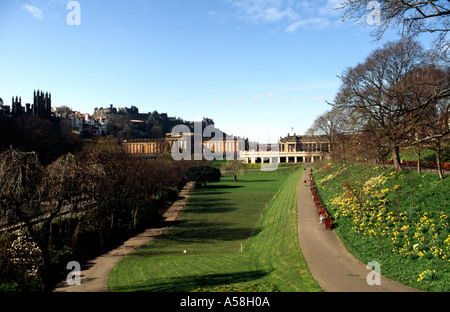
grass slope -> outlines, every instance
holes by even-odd
[[[419,175],[414,171],[405,171],[397,173],[388,168],[369,166],[326,162],[315,169],[314,176],[319,195],[333,218],[336,231],[347,248],[364,263],[375,260],[381,264],[381,274],[415,288],[429,291],[450,291],[450,177],[440,180],[437,174],[426,173]]]
[[[196,190],[192,193],[188,204],[175,225],[163,235],[127,256],[112,270],[109,280],[110,291],[320,291],[319,287],[309,273],[299,248],[297,234],[297,196],[298,184],[303,170],[281,169],[274,172],[247,172],[244,176],[240,176],[238,182],[233,182],[231,176],[223,176],[221,182],[213,183],[206,189]]]

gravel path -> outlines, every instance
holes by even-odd
[[[83,266],[80,273],[81,281],[81,285],[69,285],[64,281],[57,285],[54,292],[107,292],[108,288],[107,283],[110,272],[114,267],[122,258],[135,249],[151,241],[156,237],[168,230],[169,226],[165,226],[160,228],[151,228],[136,236],[131,238],[116,249],[112,250],[105,254],[100,256]],[[171,205],[167,211],[163,215],[164,221],[167,222],[175,221],[187,203],[190,191],[192,187],[192,183],[188,183],[182,190],[179,195],[179,199]]]

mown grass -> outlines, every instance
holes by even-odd
[[[192,193],[188,204],[175,225],[163,235],[127,256],[111,271],[108,288],[112,291],[283,291],[321,291],[309,272],[298,245],[297,226],[297,198],[298,184],[303,170],[281,169],[274,172],[249,172],[240,176],[238,182],[233,182],[232,176],[223,176],[221,182],[211,183],[207,189],[196,190]]]
[[[382,274],[412,287],[428,291],[450,291],[450,286],[450,177],[440,180],[437,174],[426,173],[419,175],[414,171],[404,171],[396,174],[392,169],[375,166],[369,166],[326,162],[315,169],[314,176],[320,197],[333,218],[336,231],[350,252],[363,262],[378,261],[381,265]]]

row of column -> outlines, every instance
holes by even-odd
[[[321,160],[323,160],[323,156],[294,156],[292,157],[251,157],[247,159],[247,163],[306,163],[313,162]]]
[[[284,152],[315,152],[326,151],[330,151],[331,145],[330,147],[330,143],[282,143],[281,146],[281,151]],[[297,150],[298,144],[300,144],[300,146],[299,150]]]
[[[166,143],[137,143],[133,144],[126,144],[127,148],[127,153],[132,154],[158,154],[166,151],[170,151],[169,145]]]
[[[171,151],[171,145],[166,142],[152,142],[150,143],[127,143],[127,152],[131,154],[156,154],[167,151]],[[218,153],[237,152],[244,149],[243,143],[241,144],[237,141],[226,142],[219,141],[221,142],[208,142],[202,145],[207,147],[211,152]],[[180,141],[175,143],[178,144],[180,149],[184,149],[187,148],[186,142]]]
[[[235,141],[217,141],[219,142],[210,141],[203,143],[203,146],[210,150],[211,152],[216,153],[223,153],[236,152],[243,151],[245,148],[245,142],[237,140],[233,140]]]

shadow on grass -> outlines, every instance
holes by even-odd
[[[227,206],[223,205],[214,209],[206,209],[209,208],[208,203],[203,202],[205,203],[194,205],[197,207],[193,208],[189,208],[189,213],[199,214],[210,213],[224,213],[231,212],[236,210],[238,210],[231,205]]]
[[[217,197],[212,200],[204,200],[204,198],[197,198],[193,197],[188,205],[185,210],[186,213],[202,213],[200,214],[209,213],[207,214],[214,213],[224,213],[234,211],[237,209],[235,204],[231,203],[229,199],[220,197]]]
[[[207,187],[205,188],[200,188],[196,190],[202,190],[219,189],[232,189],[241,188],[245,186],[239,185],[231,185],[225,184],[227,185],[214,184],[210,184],[212,185],[207,185]]]
[[[134,284],[131,286],[120,286],[113,289],[113,291],[118,292],[189,292],[201,287],[211,287],[230,284],[241,283],[256,280],[270,274],[270,271],[260,270],[254,271],[246,271],[223,274],[209,274],[197,276],[191,276],[167,278],[162,278],[150,280],[148,283]]]
[[[187,222],[181,221],[172,221],[170,225],[174,226],[168,231],[162,235],[155,237],[154,242],[142,246],[133,252],[133,257],[141,257],[164,256],[179,255],[183,249],[192,250],[196,253],[201,252],[205,250],[209,253],[214,253],[216,249],[213,246],[217,247],[219,251],[223,249],[234,248],[238,250],[239,243],[234,244],[233,241],[242,242],[250,238],[259,234],[262,230],[261,228],[243,227],[239,227],[232,223],[223,222],[191,221]]]
[[[256,180],[243,180],[239,181],[238,179],[238,182],[251,183],[255,182],[259,183],[266,182],[278,182],[278,180],[266,179],[260,179]]]
[[[207,243],[223,241],[245,240],[251,237],[255,229],[251,227],[237,227],[232,223],[223,222],[193,221],[186,222],[182,221],[174,221],[170,223],[172,229],[163,235],[156,237],[156,240],[171,242],[172,241],[179,243]],[[165,224],[169,225],[169,223]]]

